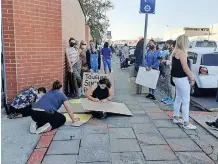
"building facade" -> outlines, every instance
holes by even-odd
[[[30,86],[51,88],[53,81],[57,80],[64,81],[65,73],[65,50],[68,45],[68,41],[70,37],[73,37],[79,41],[81,40],[85,40],[85,16],[79,0],[54,0],[50,1],[42,0],[33,0],[29,1],[25,0],[2,0],[2,14],[4,51],[3,52],[5,68],[5,73],[6,79],[4,79],[6,84],[6,92],[8,100],[9,101],[23,89]]]

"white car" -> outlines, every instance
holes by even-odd
[[[196,84],[192,87],[191,91],[191,95],[196,96],[200,96],[203,89],[217,89],[218,87],[218,49],[212,48],[192,48],[188,50],[188,58],[191,59],[191,68],[192,72],[194,75],[196,80]]]
[[[216,41],[208,40],[198,40],[190,42],[189,47],[192,48],[217,48],[217,44]]]

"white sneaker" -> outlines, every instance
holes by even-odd
[[[190,122],[188,125],[183,125],[184,130],[185,129],[192,130],[194,130],[198,128],[196,126],[191,124]]]
[[[37,125],[36,122],[32,121],[30,127],[30,133],[32,134],[36,134]]]
[[[50,123],[46,123],[46,124],[41,127],[40,127],[36,130],[36,134],[39,134],[44,133],[50,131],[52,127],[51,127]]]
[[[174,119],[173,118],[173,123],[178,124],[183,124],[183,120],[181,119],[178,120]]]

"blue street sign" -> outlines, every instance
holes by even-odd
[[[140,13],[150,14],[154,14],[155,12],[155,4],[156,0],[141,0],[140,5]]]

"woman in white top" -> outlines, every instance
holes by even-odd
[[[70,38],[69,41],[69,46],[66,50],[67,60],[68,58],[69,69],[70,69],[68,78],[69,82],[70,90],[70,96],[77,98],[79,97],[79,89],[81,86],[81,68],[82,62],[79,56],[78,47],[77,49],[76,40],[74,38]]]

